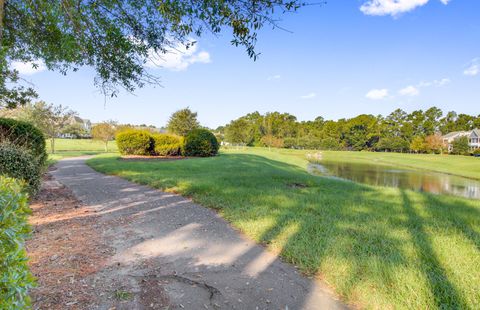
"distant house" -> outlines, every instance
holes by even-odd
[[[90,135],[92,124],[89,119],[83,119],[77,116],[72,116],[69,120],[68,125],[73,126],[77,126],[82,129],[85,130],[86,135],[83,135],[84,138],[90,136]],[[77,136],[71,133],[63,133],[58,136],[61,138],[77,138]]]
[[[474,150],[480,148],[480,130],[478,129],[473,129],[475,130],[467,131],[460,131],[452,132],[447,134],[442,137],[444,143],[448,148],[448,152],[451,152],[453,149],[453,141],[458,138],[466,136],[469,140],[469,145],[472,150]]]

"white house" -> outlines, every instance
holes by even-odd
[[[469,145],[472,150],[474,150],[480,148],[480,130],[478,129],[473,129],[475,130],[467,131],[460,131],[452,132],[447,134],[442,137],[444,144],[448,146],[448,150],[450,153],[453,149],[453,141],[458,138],[466,136],[469,140]]]
[[[77,116],[71,116],[68,122],[69,125],[76,125],[85,130],[85,131],[88,137],[90,134],[91,129],[92,125],[89,119],[83,119]],[[63,133],[58,136],[61,138],[75,138],[75,136],[69,133]]]

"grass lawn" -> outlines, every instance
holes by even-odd
[[[55,153],[52,155],[51,150],[50,140],[46,140],[47,151],[49,154],[49,159],[50,163],[54,163],[56,161],[66,157],[73,157],[87,155],[96,155],[100,154],[105,153],[105,148],[103,142],[93,140],[89,139],[55,139]],[[111,141],[108,145],[109,153],[117,153],[117,147],[115,142]]]
[[[480,308],[480,202],[449,196],[438,196],[390,188],[375,187],[308,175],[306,171],[305,151],[252,149],[223,151],[218,157],[164,162],[134,162],[118,161],[116,155],[106,155],[90,159],[88,164],[101,172],[118,175],[135,182],[190,196],[197,202],[217,210],[236,227],[255,240],[264,244],[309,275],[316,275],[328,282],[343,299],[361,307],[382,309],[386,308],[419,309],[448,308]],[[335,152],[325,152],[325,158],[345,156],[354,160],[372,160],[363,153],[346,154]],[[473,177],[479,177],[477,162],[461,158],[471,164],[465,164],[463,173]],[[401,159],[401,164],[424,167],[428,162],[426,154],[417,160]],[[382,155],[382,161],[395,160],[396,154]],[[437,163],[427,167],[449,170]],[[450,157],[438,157],[451,163]]]

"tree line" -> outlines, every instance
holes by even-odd
[[[259,146],[334,150],[414,152],[439,153],[443,151],[444,145],[441,136],[447,133],[455,131],[465,131],[480,127],[480,115],[476,116],[465,114],[459,114],[453,111],[444,114],[442,110],[436,107],[432,107],[424,111],[418,110],[409,113],[399,108],[386,116],[366,114],[362,114],[349,119],[327,120],[320,116],[310,121],[298,121],[296,117],[288,113],[269,112],[262,115],[258,112],[253,112],[232,121],[228,125],[217,127],[218,136],[226,142],[251,146]]]

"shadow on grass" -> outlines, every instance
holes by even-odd
[[[426,232],[426,223],[416,212],[408,195],[405,191],[401,191],[401,195],[403,200],[403,207],[408,217],[407,226],[412,238],[414,244],[418,252],[419,258],[421,260],[422,272],[427,280],[433,297],[436,308],[441,309],[464,309],[468,308],[460,294],[455,287],[450,281],[448,277],[445,269],[440,262],[436,254],[429,236]],[[431,209],[438,209],[434,205]]]
[[[432,239],[435,233],[447,227],[454,227],[478,247],[479,237],[475,230],[478,224],[479,208],[477,203],[451,197],[409,192],[395,189],[376,188],[352,183],[311,176],[298,166],[256,155],[244,154],[225,154],[218,157],[166,163],[119,163],[111,158],[99,158],[91,161],[91,165],[100,171],[121,176],[138,183],[151,185],[160,188],[174,188],[184,195],[191,195],[198,203],[221,210],[223,216],[256,240],[279,252],[287,261],[296,265],[307,274],[324,276],[338,293],[350,300],[357,300],[369,307],[468,308],[462,289],[455,286],[438,257]],[[293,183],[303,184],[299,187],[288,186]],[[465,285],[478,285],[473,282]]]

